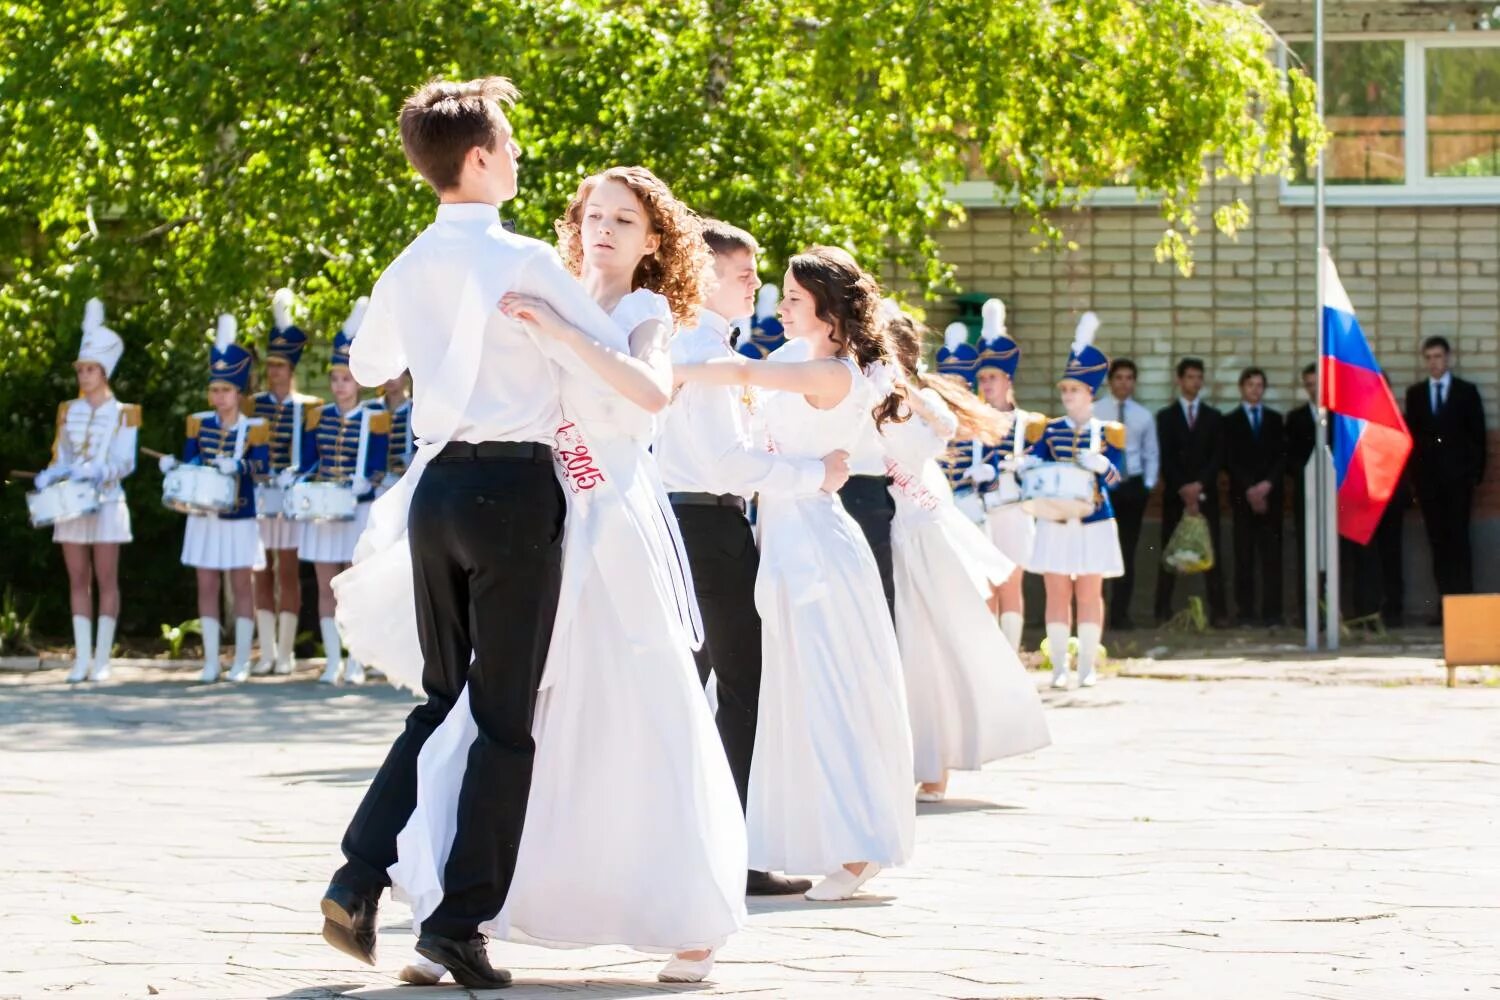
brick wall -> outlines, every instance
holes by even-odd
[[[1268,371],[1268,404],[1283,410],[1302,402],[1298,371],[1316,355],[1314,216],[1311,208],[1283,206],[1274,180],[1246,189],[1227,182],[1207,192],[1212,205],[1242,193],[1252,206],[1252,224],[1235,239],[1206,231],[1196,244],[1196,273],[1185,279],[1172,266],[1158,263],[1151,251],[1164,226],[1153,206],[1088,208],[1065,218],[1063,227],[1080,248],[1074,252],[1038,251],[1026,224],[1004,208],[971,210],[968,221],[941,234],[944,257],[955,265],[964,290],[998,295],[1007,302],[1010,328],[1025,350],[1017,388],[1021,404],[1043,410],[1054,408],[1053,384],[1064,365],[1077,315],[1092,307],[1104,320],[1097,341],[1110,357],[1131,356],[1140,368],[1138,399],[1154,409],[1173,395],[1172,365],[1180,354],[1200,355],[1207,363],[1208,399],[1222,407],[1236,404],[1238,371],[1252,363]],[[1454,344],[1456,372],[1480,385],[1490,429],[1491,469],[1481,499],[1483,515],[1500,515],[1500,206],[1423,208],[1329,208],[1328,242],[1366,333],[1401,397],[1405,386],[1422,377],[1419,346],[1424,336],[1443,334]],[[950,302],[932,308],[931,323],[938,330],[954,315]]]

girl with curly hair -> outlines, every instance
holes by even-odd
[[[896,510],[893,532],[896,628],[902,657],[914,746],[918,801],[935,802],[944,799],[950,769],[977,770],[987,762],[1039,749],[1051,742],[1037,692],[1015,652],[1005,640],[987,603],[992,586],[1009,577],[1016,567],[956,504],[938,460],[957,433],[994,445],[1008,432],[1008,417],[982,403],[965,385],[946,375],[928,375],[918,368],[925,328],[896,307],[886,327],[901,368],[906,421],[887,426],[885,440]]]
[[[554,450],[570,493],[559,604],[533,725],[537,751],[515,872],[502,912],[479,928],[481,933],[516,941],[562,947],[615,944],[674,955],[658,977],[667,982],[702,981],[712,969],[715,951],[744,921],[747,846],[739,798],[692,656],[702,634],[685,554],[649,447],[672,381],[668,344],[680,318],[697,312],[709,257],[696,218],[649,170],[623,166],[586,178],[558,226],[562,258],[629,340],[628,356],[603,346],[563,320],[543,299],[517,294],[504,296],[500,308],[554,348],[574,351],[592,372],[564,368],[561,391],[564,419]],[[422,800],[398,843],[400,860],[390,873],[404,896],[420,903],[441,881],[447,795],[436,789],[430,803]],[[419,775],[433,787],[462,770],[470,741],[438,731],[424,748]],[[435,982],[414,965],[408,981]],[[470,713],[455,711],[448,718],[470,722]]]
[[[761,492],[759,515],[761,560],[755,599],[763,621],[763,677],[747,807],[752,869],[826,874],[806,895],[815,900],[847,899],[884,867],[903,864],[914,840],[913,753],[898,645],[876,562],[864,534],[836,495],[819,491],[804,495]],[[767,429],[779,454],[810,459],[852,448],[869,425],[901,420],[902,397],[894,391],[891,356],[881,328],[879,286],[848,253],[835,247],[814,247],[790,260],[780,313],[790,345],[807,360],[728,358],[676,368],[679,380],[722,385],[754,385],[771,391],[764,407]]]

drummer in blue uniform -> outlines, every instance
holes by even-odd
[[[985,512],[985,526],[994,545],[1017,566],[1008,579],[994,590],[990,607],[999,615],[1001,631],[1014,650],[1020,651],[1024,625],[1023,576],[1030,564],[1035,535],[1035,519],[1019,506],[1019,485],[1015,473],[1027,446],[1029,429],[1046,422],[1044,415],[1023,410],[1016,405],[1013,386],[1022,353],[1020,345],[1007,334],[1004,302],[992,297],[982,307],[983,324],[976,368],[976,388],[989,406],[1011,417],[1010,431],[1000,443],[985,449],[984,462],[995,470],[997,476],[979,489]]]
[[[1081,518],[1064,521],[1039,519],[1030,570],[1044,575],[1046,591],[1046,633],[1053,670],[1053,688],[1068,687],[1068,652],[1072,606],[1077,603],[1077,663],[1080,687],[1091,687],[1096,680],[1095,661],[1101,638],[1104,618],[1102,579],[1122,575],[1123,563],[1109,492],[1121,481],[1124,459],[1125,434],[1123,425],[1092,417],[1093,397],[1107,375],[1108,359],[1092,342],[1100,320],[1090,311],[1080,319],[1066,368],[1058,387],[1065,415],[1033,428],[1023,470],[1044,462],[1076,464],[1094,475],[1093,511]]]
[[[276,290],[272,300],[273,323],[264,370],[267,389],[252,396],[253,415],[267,422],[270,438],[269,487],[258,498],[258,527],[266,555],[266,569],[255,573],[255,611],[259,641],[259,660],[251,672],[258,677],[272,672],[287,676],[294,668],[294,649],[301,606],[298,550],[304,525],[284,515],[277,502],[289,480],[304,463],[301,453],[305,430],[315,422],[323,400],[296,390],[295,371],[307,344],[307,335],[293,323],[294,294],[288,287]]]
[[[212,409],[188,416],[183,464],[212,468],[236,480],[236,494],[229,509],[217,514],[192,514],[187,517],[181,562],[196,569],[198,604],[205,659],[201,680],[207,683],[218,680],[221,633],[220,610],[221,573],[229,573],[235,616],[235,652],[228,679],[237,682],[248,678],[254,627],[252,571],[264,567],[264,552],[255,518],[254,479],[266,474],[269,461],[269,430],[264,421],[242,413],[242,401],[250,379],[253,356],[236,342],[238,322],[226,313],[219,317],[209,371],[208,396]],[[169,473],[180,463],[170,455],[159,460],[162,472]]]
[[[55,522],[52,539],[61,546],[69,580],[75,644],[75,665],[66,678],[69,683],[109,680],[110,658],[120,606],[118,571],[120,545],[132,541],[131,522],[122,482],[135,471],[140,406],[117,401],[108,383],[125,348],[120,337],[105,325],[103,302],[90,298],[85,307],[80,348],[74,366],[79,394],[59,405],[51,463],[36,477],[35,484],[39,491],[64,480],[89,484],[88,489],[97,491],[98,507],[95,511]],[[98,600],[97,643],[92,630],[94,590]]]
[[[410,373],[403,374],[386,382],[379,397],[365,403],[372,411],[388,413],[390,422],[387,472],[376,487],[376,497],[383,495],[399,480],[409,466],[415,451],[415,441],[410,422],[412,403],[410,397]]]
[[[984,443],[978,440],[955,437],[937,461],[953,493],[956,506],[976,523],[983,523],[983,510],[979,489],[994,479],[994,470],[984,463]],[[945,329],[943,346],[936,354],[937,369],[940,374],[963,380],[973,390],[976,384],[978,353],[968,342],[968,329],[963,323],[953,322]]]
[[[738,341],[736,349],[739,353],[756,360],[763,360],[786,343],[783,326],[777,316],[780,289],[774,284],[764,284],[758,290],[755,310],[751,322],[750,337]]]
[[[335,616],[336,604],[331,582],[334,577],[351,563],[358,538],[368,519],[369,504],[375,497],[375,487],[387,473],[391,413],[367,407],[360,402],[358,385],[349,369],[349,352],[369,301],[360,297],[341,331],[335,336],[329,377],[333,402],[322,407],[312,428],[306,434],[304,447],[306,482],[335,485],[353,492],[355,500],[355,517],[347,520],[316,520],[305,523],[299,551],[301,560],[313,563],[317,578],[320,626],[327,661],[321,684],[364,683],[364,668],[354,657],[344,658]]]

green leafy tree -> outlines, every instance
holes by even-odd
[[[121,397],[146,404],[145,444],[168,451],[178,446],[182,414],[199,407],[207,332],[219,310],[235,311],[249,340],[264,337],[272,289],[291,283],[308,308],[304,323],[321,346],[303,367],[313,373],[349,303],[431,216],[432,198],[402,159],[394,119],[404,94],[432,75],[508,74],[525,93],[513,116],[524,151],[522,197],[506,209],[523,232],[544,237],[583,174],[614,163],[645,163],[699,210],[744,224],[764,241],[772,269],[806,243],[837,242],[936,291],[951,279],[932,234],[962,212],[945,194],[955,180],[987,176],[1046,241],[1061,238],[1051,219],[1097,186],[1127,183],[1159,198],[1166,225],[1160,255],[1186,269],[1202,210],[1227,230],[1246,222],[1243,204],[1198,205],[1205,166],[1243,177],[1288,171],[1294,133],[1318,141],[1309,83],[1298,73],[1283,78],[1269,58],[1272,38],[1250,7],[1207,0],[615,0],[477,2],[316,0],[33,0],[0,7],[0,205],[1,467],[40,464],[57,400],[72,394],[69,370],[84,298],[99,293],[130,347],[115,381]],[[132,482],[138,544],[124,559],[127,628],[179,617],[187,581],[171,562],[177,523],[150,501],[155,477]],[[59,594],[44,606],[44,622],[55,626],[64,613],[46,537],[25,529],[19,497],[7,495],[0,518],[8,572],[24,590]],[[147,580],[140,539],[162,550]]]

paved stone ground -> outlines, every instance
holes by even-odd
[[[872,883],[874,894],[850,903],[754,902],[749,928],[728,945],[711,985],[668,988],[653,982],[657,959],[611,948],[561,953],[496,944],[494,957],[520,971],[518,986],[496,996],[622,998],[671,993],[802,998],[1186,997],[1405,998],[1500,997],[1500,688],[1490,674],[1448,691],[1431,659],[1285,662],[1279,670],[1245,661],[1136,664],[1090,691],[1048,696],[1055,746],[1035,756],[955,777],[949,802],[921,811],[915,862]],[[412,938],[402,906],[383,910],[380,971],[362,968],[322,945],[315,903],[336,860],[337,837],[411,701],[386,687],[330,691],[298,678],[237,688],[191,684],[192,672],[130,667],[106,690],[67,689],[58,670],[0,674],[0,997],[405,998],[476,996],[461,990],[394,988]]]

